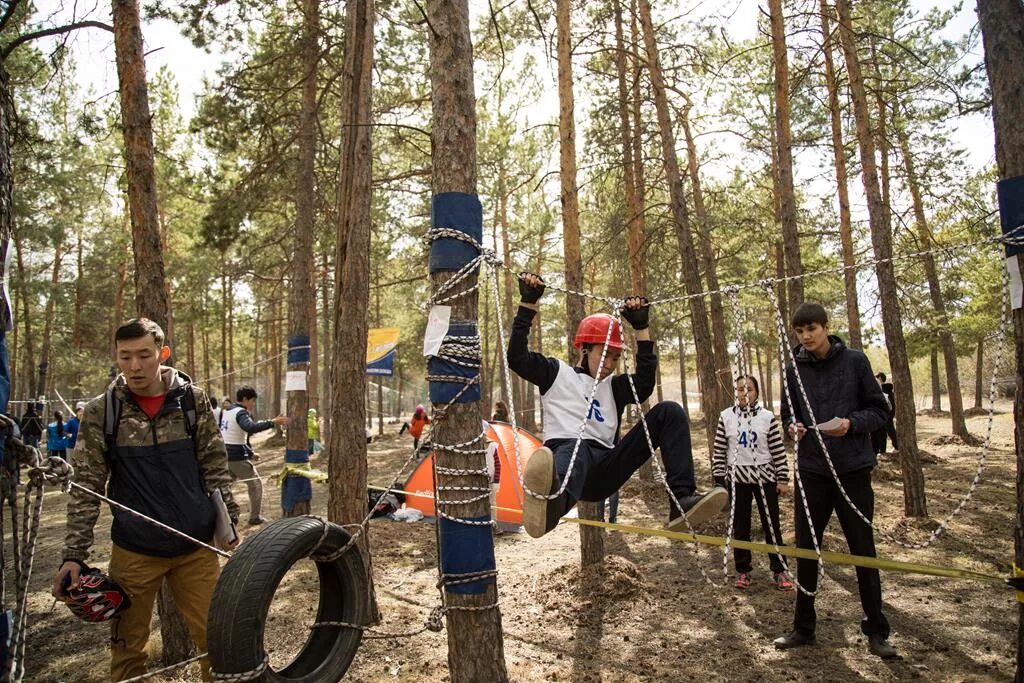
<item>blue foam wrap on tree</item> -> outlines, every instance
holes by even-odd
[[[312,500],[312,483],[310,479],[300,476],[287,476],[282,484],[281,499],[282,509],[287,513],[292,511],[296,503]],[[285,463],[309,463],[309,452],[304,450],[289,449],[285,450]]]
[[[997,184],[997,195],[1001,227],[1004,234],[1011,232],[1024,224],[1024,176],[1019,176],[1000,180]],[[1006,256],[1013,256],[1024,252],[1024,244],[1005,244]],[[1024,240],[1024,229],[1014,234],[1015,238]]]
[[[451,192],[437,194],[432,198],[431,222],[432,228],[447,228],[463,232],[478,245],[482,240],[482,207],[478,197],[472,194]],[[446,271],[458,271],[478,255],[478,251],[472,244],[452,238],[445,238],[432,241],[429,258],[429,269],[431,273]]]
[[[308,363],[310,360],[310,336],[296,336],[288,338],[287,364]]]
[[[452,375],[460,377],[471,378],[475,377],[479,372],[479,368],[472,368],[434,357],[428,361],[428,375]],[[432,381],[429,385],[430,402],[434,403],[446,404],[464,388],[464,384],[457,382],[440,382]],[[454,321],[449,324],[448,337],[471,337],[475,339],[477,332],[477,327],[474,322],[466,321]],[[481,397],[480,386],[478,383],[471,386],[457,399],[458,403],[479,401]],[[480,359],[460,358],[462,360],[475,362]]]
[[[484,524],[463,524],[440,518],[441,546],[443,550],[441,557],[441,568],[444,575],[492,571],[496,568],[491,527]],[[445,586],[445,592],[463,594],[482,594],[486,589],[487,585],[495,583],[495,577],[487,577],[474,582]],[[467,519],[482,522],[490,521],[490,517]]]

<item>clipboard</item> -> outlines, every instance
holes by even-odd
[[[216,545],[221,548],[230,548],[237,542],[238,538],[237,530],[231,520],[225,503],[221,491],[217,489],[209,496],[214,505],[216,514],[214,540],[216,541]]]

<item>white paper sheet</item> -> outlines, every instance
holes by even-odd
[[[1006,262],[1010,283],[1011,308],[1015,310],[1021,308],[1024,303],[1024,283],[1023,285],[1018,261],[1019,255],[1014,256],[1007,257]]]
[[[842,425],[842,418],[835,417],[825,422],[819,422],[817,425],[817,429],[820,431],[825,431],[832,430],[838,428]]]
[[[435,305],[430,310],[428,317],[423,346],[423,352],[424,356],[430,356],[437,355],[443,340],[448,331],[451,314],[451,306]]]
[[[215,507],[216,514],[215,533],[216,545],[223,549],[230,548],[237,540],[237,532],[234,525],[231,521],[221,491],[217,488],[211,495],[211,499]]]
[[[306,371],[301,370],[299,371],[287,371],[286,376],[286,391],[299,391],[306,390]]]

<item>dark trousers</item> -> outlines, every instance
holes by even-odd
[[[617,515],[619,500],[619,492],[617,491],[599,503],[601,518],[606,521],[613,523],[617,523]],[[606,518],[605,514],[606,502],[608,509],[608,514]]]
[[[752,484],[739,483],[735,484],[735,507],[733,521],[733,533],[736,540],[751,541],[751,523],[752,501],[756,499],[758,511],[767,543],[773,543],[771,530],[775,530],[774,541],[777,545],[784,545],[780,527],[780,515],[778,494],[775,481],[770,483]],[[737,548],[734,552],[734,560],[737,573],[750,573],[752,569],[752,554],[749,550]],[[778,554],[769,554],[771,570],[776,573],[784,571],[782,559]]]
[[[568,496],[567,509],[580,500],[591,502],[601,501],[618,491],[638,468],[651,457],[642,422],[636,425],[610,450],[593,441],[581,440],[572,473],[568,471],[576,439],[553,439],[544,443],[553,451],[556,472],[560,481],[565,481],[567,474],[569,479],[566,489]],[[653,446],[660,447],[668,486],[677,497],[692,495],[696,489],[694,475],[688,418],[682,406],[673,402],[660,402],[645,415]],[[680,516],[671,502],[670,516]]]
[[[806,496],[811,518],[819,546],[825,529],[834,511],[847,541],[850,554],[872,557],[876,556],[873,531],[849,506],[843,498],[832,476],[801,472],[800,477]],[[857,567],[856,572],[861,604],[865,615],[861,623],[861,630],[865,635],[879,634],[887,638],[889,634],[889,624],[883,613],[879,570]],[[874,496],[871,481],[871,468],[867,468],[839,476],[841,483],[851,500],[868,519],[873,519]],[[806,634],[814,634],[816,622],[814,598],[798,591],[794,622],[795,629]],[[799,548],[813,549],[814,545],[811,538],[802,497],[798,488],[794,496],[796,541]],[[810,591],[817,590],[818,560],[797,559],[797,578],[800,585]]]
[[[894,451],[898,449],[898,441],[893,419],[891,417],[883,427],[871,433],[872,444],[874,453],[879,454],[885,453],[887,449],[887,438],[892,441]]]

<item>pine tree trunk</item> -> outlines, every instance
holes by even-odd
[[[975,386],[974,407],[977,411],[983,408],[983,371],[984,349],[984,338],[980,338],[977,343],[976,356]]]
[[[956,349],[946,309],[945,299],[938,276],[938,272],[933,254],[927,253],[922,256],[932,305],[937,315],[939,330],[939,341],[941,346],[945,368],[949,401],[952,433],[964,439],[969,438],[964,413]],[[928,249],[933,246],[934,240],[927,222],[920,185],[907,134],[898,124],[894,128],[899,141],[907,175],[907,185],[910,190],[921,249]]]
[[[1001,180],[1024,175],[1024,6],[1017,0],[978,0],[977,6],[985,53],[985,59],[991,90],[997,164]],[[1015,336],[1016,388],[1014,407],[1014,432],[1017,469],[1016,484],[1017,498],[1015,535],[1015,565],[1024,568],[1024,431],[1024,317],[1024,308],[1012,310]],[[1024,680],[1024,603],[1018,603],[1017,665],[1014,680],[1018,683]],[[1024,272],[1021,257],[1017,255],[1015,266]]]
[[[58,238],[54,251],[54,260],[52,265],[50,285],[44,316],[44,328],[38,370],[37,387],[40,395],[49,395],[50,363],[50,358],[52,346],[53,326],[55,315],[55,307],[62,259],[63,245],[62,239]],[[44,422],[52,418],[52,415],[46,415]],[[71,416],[65,416],[65,420]]]
[[[820,0],[820,16],[823,39],[822,50],[824,58],[825,78],[828,94],[832,147],[836,178],[837,196],[839,204],[840,237],[844,270],[843,276],[845,293],[846,311],[850,347],[859,350],[863,348],[856,273],[853,267],[855,258],[845,150],[843,143],[842,126],[842,118],[838,93],[839,87],[834,65],[830,18],[830,11],[827,0]]]
[[[22,318],[26,353],[23,374],[25,381],[23,391],[27,389],[28,394],[33,400],[39,395],[35,381],[36,371],[35,363],[34,338],[32,333],[30,304],[31,298],[28,293],[28,284],[25,272],[24,258],[21,240],[18,234],[14,232],[13,237],[16,253],[19,290],[23,311]],[[8,76],[0,64],[0,77],[3,81],[1,89],[6,92]],[[10,181],[11,175],[0,176],[4,185]],[[1,137],[0,144],[9,145],[9,137]],[[9,136],[9,131],[0,131],[0,136]],[[6,216],[0,214],[0,220],[9,220]],[[0,107],[4,106],[6,99],[0,101]],[[0,158],[0,163],[6,163]],[[0,192],[6,191],[0,187]]]
[[[288,390],[286,414],[289,419],[286,440],[286,457],[295,462],[308,462],[308,385],[313,348],[296,349],[294,359],[291,346],[310,346],[315,332],[314,322],[310,317],[310,302],[315,301],[313,244],[316,185],[315,168],[318,111],[317,92],[317,77],[320,54],[319,45],[320,24],[319,19],[319,0],[302,0],[303,23],[300,49],[304,75],[302,90],[302,101],[297,128],[298,160],[296,182],[296,208],[294,245],[290,286],[288,292],[288,340],[289,348],[288,373],[302,373],[306,381],[301,389]],[[300,501],[290,510],[283,511],[286,517],[308,514],[312,501]]]
[[[332,314],[331,283],[331,273],[329,261],[329,249],[324,244],[322,258],[321,281],[321,330],[320,337],[323,341],[322,355],[320,404],[318,414],[321,419],[321,442],[326,444],[332,427],[331,417],[333,413],[331,402],[331,388],[328,379],[331,375],[334,362],[334,350],[332,330],[334,318]]]
[[[369,299],[372,188],[372,140],[371,131],[374,34],[374,0],[352,0],[346,7],[346,44],[341,83],[341,112],[342,134],[338,180],[338,207],[335,254],[335,279],[331,336],[334,340],[330,386],[331,428],[327,447],[330,482],[328,508],[330,521],[340,524],[360,523],[366,513],[367,459],[364,426],[367,413],[362,389],[366,384],[366,359]],[[373,622],[379,619],[372,579],[368,529],[359,538],[358,546],[371,579],[368,598]]]
[[[701,291],[699,269],[676,151],[674,128],[672,124],[658,49],[656,44],[649,0],[639,0],[640,15],[647,56],[647,63],[653,87],[666,177],[669,187],[671,210],[682,262],[682,276],[688,295],[698,295]],[[713,443],[715,423],[711,418],[721,403],[717,385],[713,349],[705,303],[701,296],[692,296],[690,300],[691,321],[697,358],[697,369],[701,386],[701,406],[705,421],[708,443]]]
[[[116,61],[119,83],[127,183],[134,257],[136,311],[139,316],[146,317],[166,328],[169,320],[169,305],[157,210],[157,193],[154,166],[154,151],[138,0],[113,0],[112,5]],[[158,598],[165,609],[161,619],[162,661],[168,665],[186,659],[193,648],[179,612],[171,607],[165,581]]]
[[[717,263],[711,242],[709,217],[704,202],[697,150],[689,122],[688,115],[691,106],[687,97],[687,104],[681,111],[681,121],[688,152],[688,170],[693,192],[694,211],[697,221],[697,228],[707,288],[712,292],[710,296],[711,334],[713,353],[721,403],[716,407],[720,410],[725,408],[732,391],[730,360],[727,346],[726,319],[719,287],[717,272]]]
[[[449,192],[476,193],[477,181],[475,98],[473,81],[473,48],[470,36],[468,0],[430,0],[426,5],[427,22],[431,28],[429,37],[432,95],[433,162],[431,190],[434,195]],[[446,614],[449,646],[448,663],[452,683],[487,681],[501,683],[508,680],[505,666],[500,612],[497,607],[485,609],[497,601],[497,581],[480,594],[461,594],[446,590],[447,605],[457,608]],[[444,418],[434,421],[435,445],[465,442],[480,433],[480,406],[475,403],[456,403],[449,408]],[[453,301],[452,318],[476,323],[478,296],[474,291]],[[438,448],[438,461],[447,467],[479,469],[482,463],[479,456],[466,455]],[[459,516],[485,518],[490,514],[488,500],[453,507]],[[444,474],[439,477],[439,485],[487,486],[486,476],[460,477]],[[434,290],[453,274],[447,271],[430,276]],[[481,552],[494,552],[488,534]],[[467,287],[473,287],[477,279],[475,273],[463,281]],[[457,609],[461,607],[484,609]]]
[[[917,444],[915,404],[910,369],[899,306],[899,296],[892,264],[892,242],[891,227],[886,219],[888,209],[883,205],[871,129],[867,98],[856,48],[856,37],[853,29],[851,0],[837,0],[841,41],[846,61],[857,129],[864,187],[868,202],[869,218],[874,256],[879,260],[876,268],[883,325],[896,396],[897,430],[901,438],[899,452],[902,463],[905,515],[915,517],[927,516],[927,510],[924,480]]]
[[[84,294],[84,290],[82,285],[84,277],[83,264],[83,243],[82,226],[76,227],[76,277],[74,295],[74,303],[72,333],[72,345],[76,352],[81,351],[82,345],[82,332],[81,319]]]
[[[574,115],[574,89],[572,65],[571,0],[556,0],[559,111],[561,196],[566,288],[573,291],[582,291],[583,285],[577,180],[576,137]],[[604,532],[602,528],[580,525],[581,559],[583,566],[604,561]],[[585,315],[584,299],[570,293],[566,296],[568,353],[573,361],[578,353],[572,347],[573,334]],[[599,504],[580,501],[577,506],[581,518],[596,520],[601,518]]]
[[[618,88],[618,108],[623,166],[623,182],[627,213],[626,218],[630,280],[632,293],[645,293],[645,272],[642,251],[644,240],[641,203],[636,187],[630,114],[630,91],[627,79],[627,66],[622,15],[621,0],[615,0],[614,5],[615,36],[616,44],[615,59]]]
[[[937,413],[941,411],[941,384],[939,376],[938,349],[933,344],[930,349],[930,365],[931,387],[931,407],[933,411]]]
[[[772,38],[774,82],[775,120],[777,151],[779,207],[785,257],[786,275],[799,275],[803,273],[799,242],[793,172],[791,116],[788,61],[782,0],[768,0]],[[804,299],[803,280],[798,278],[787,282],[789,309],[794,310]]]
[[[688,416],[690,412],[687,386],[686,349],[686,343],[681,328],[677,333],[678,341],[681,402]]]

